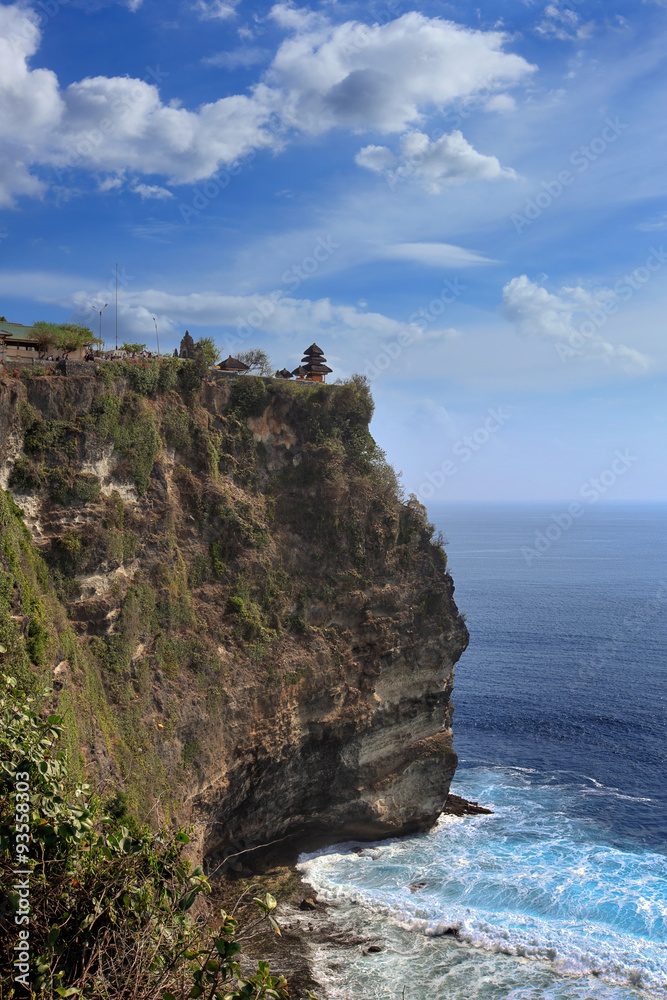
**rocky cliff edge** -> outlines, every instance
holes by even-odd
[[[145,366],[116,366],[95,376],[0,378],[1,470],[0,641],[9,648],[3,659],[25,688],[49,687],[71,735],[69,750],[81,773],[93,774],[100,794],[141,819],[192,823],[198,853],[229,856],[270,842],[308,844],[403,834],[432,826],[442,809],[457,762],[451,739],[453,671],[469,637],[456,607],[445,555],[417,501],[401,502],[394,474],[368,433],[373,401],[361,378],[336,386],[297,385],[244,376],[232,382],[199,382],[187,362]]]

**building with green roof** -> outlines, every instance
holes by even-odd
[[[18,360],[36,360],[40,356],[32,326],[26,326],[22,324],[7,322],[3,316],[0,320],[0,361],[9,363]],[[80,360],[84,357],[85,349],[69,352],[69,360]],[[60,353],[52,346],[47,353],[51,354]]]

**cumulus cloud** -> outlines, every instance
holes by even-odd
[[[429,194],[439,194],[445,186],[476,179],[491,180],[502,178],[517,178],[512,168],[503,168],[495,156],[481,154],[465,139],[459,130],[455,130],[432,141],[424,132],[412,131],[402,136],[400,142],[400,156],[396,157],[387,147],[373,146],[364,147],[356,156],[355,161],[358,165],[377,172],[385,173],[391,188],[400,181],[413,177]]]
[[[512,279],[503,289],[501,312],[520,334],[527,336],[537,336],[553,343],[562,360],[577,356],[614,363],[627,372],[636,374],[648,371],[652,362],[649,357],[625,345],[613,345],[605,340],[600,332],[611,315],[618,310],[617,295],[608,288],[593,293],[579,286],[562,288],[558,294],[550,293],[544,287],[533,282],[524,274]]]
[[[397,163],[397,158],[386,146],[368,145],[360,150],[355,157],[355,162],[360,166],[376,172],[383,172],[388,170]]]
[[[61,88],[53,71],[29,67],[40,41],[39,17],[22,4],[0,5],[0,119],[3,123],[0,159],[0,205],[12,205],[16,195],[39,195],[44,189],[44,177],[32,175],[41,166],[53,166],[60,185],[74,169],[163,176],[173,185],[199,181],[257,149],[282,147],[287,128],[315,134],[334,128],[405,133],[401,142],[403,160],[424,156],[415,174],[429,191],[471,177],[510,176],[494,157],[477,153],[457,131],[434,142],[413,129],[429,108],[484,90],[490,91],[522,80],[533,68],[522,57],[504,52],[504,33],[476,31],[412,12],[384,25],[367,26],[354,21],[334,25],[323,15],[284,4],[275,5],[270,16],[290,35],[282,42],[264,78],[244,94],[229,95],[191,110],[161,101],[157,80],[94,76]],[[200,0],[194,7],[203,19],[225,19],[234,12],[234,0]],[[391,162],[392,155],[379,146],[362,149],[358,161],[371,169]],[[220,65],[251,64],[262,50],[220,53]],[[283,128],[270,128],[271,116],[279,112]]]
[[[272,9],[272,15],[281,24],[297,28],[294,37],[282,43],[271,66],[267,81],[285,92],[282,116],[300,129],[316,134],[333,127],[400,132],[421,121],[425,107],[441,106],[482,89],[520,81],[534,69],[522,57],[502,51],[507,37],[502,33],[477,31],[412,11],[386,24],[370,26],[353,21],[333,26],[319,16],[279,4]]]

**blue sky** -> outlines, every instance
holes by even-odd
[[[667,239],[666,2],[570,0],[564,2],[404,3],[245,4],[240,0],[44,0],[0,6],[0,313],[17,322],[70,319],[97,328],[103,304],[103,335],[110,344],[115,336],[114,267],[119,266],[118,336],[153,344],[156,315],[162,349],[177,346],[184,331],[214,337],[224,355],[262,346],[277,366],[293,368],[313,339],[323,348],[336,379],[360,370],[371,377],[376,405],[373,432],[411,490],[425,501],[541,499],[562,503],[580,498],[590,480],[604,476],[604,499],[667,499],[665,440]]]

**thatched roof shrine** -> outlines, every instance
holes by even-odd
[[[230,355],[227,359],[221,362],[216,366],[218,370],[223,371],[242,372],[246,372],[250,370],[249,366]]]
[[[304,351],[305,358],[312,360],[315,356],[320,357],[324,357],[322,349],[314,342],[311,346]]]

